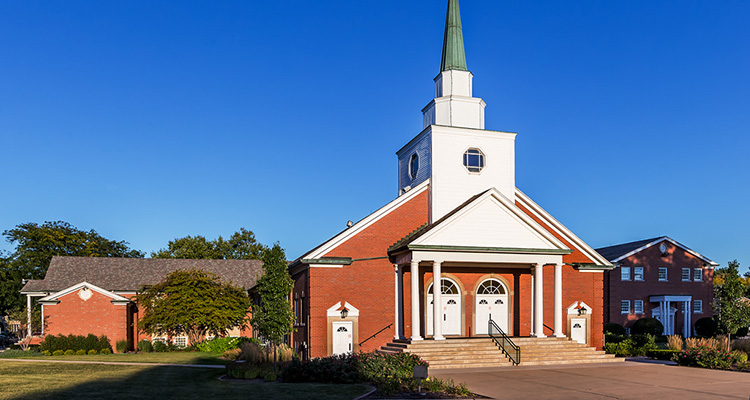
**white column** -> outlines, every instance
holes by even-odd
[[[402,323],[401,324],[402,306],[401,297],[402,289],[402,270],[400,265],[394,263],[394,280],[395,278],[394,285],[394,333],[395,331],[394,339],[398,340],[403,338]]]
[[[562,314],[562,264],[559,263],[554,266],[554,337],[564,337],[562,330],[563,319]]]
[[[32,299],[30,295],[27,295],[27,336],[30,337],[32,336]]]
[[[688,325],[687,336],[685,337],[691,337],[692,333],[692,322],[693,304],[692,297],[691,299],[688,303],[688,310],[687,315]]]
[[[442,322],[443,318],[441,294],[442,290],[441,279],[442,275],[441,270],[441,262],[435,261],[433,264],[433,331],[433,340],[443,340],[445,339],[442,333]]]
[[[534,317],[535,307],[535,267],[531,267],[531,296],[530,319],[531,322],[530,327],[530,336],[535,336],[535,321]]]
[[[685,338],[689,337],[689,328],[688,319],[689,313],[688,302],[683,302],[683,308],[684,312],[683,319],[683,335]]]
[[[535,311],[534,315],[535,323],[535,337],[542,338],[547,336],[544,334],[543,323],[544,319],[543,314],[543,276],[543,264],[535,264],[535,291],[534,295],[535,299]]]
[[[419,341],[423,340],[420,334],[420,305],[419,282],[420,277],[419,272],[419,261],[412,260],[411,263],[411,317],[412,321],[411,328],[411,341]]]
[[[40,311],[41,317],[40,323],[41,327],[41,335],[44,336],[44,308],[43,303],[40,307],[41,309],[41,313]]]

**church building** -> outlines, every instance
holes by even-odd
[[[440,70],[434,79],[435,97],[422,109],[423,130],[397,151],[399,195],[392,201],[289,264],[295,284],[292,296],[296,320],[292,343],[306,358],[378,349],[392,341],[406,344],[448,342],[475,338],[485,338],[493,325],[511,338],[532,338],[576,342],[601,350],[604,315],[603,274],[614,266],[515,186],[515,133],[485,129],[485,101],[473,96],[473,74],[467,69],[458,0],[449,0]]]

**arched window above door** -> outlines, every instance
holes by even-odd
[[[484,281],[480,284],[477,290],[477,294],[482,295],[503,294],[507,294],[504,285],[497,279],[492,278]]]
[[[457,285],[452,280],[445,278],[441,278],[441,294],[460,294],[460,291]],[[433,294],[433,286],[432,283],[428,289],[428,294]]]

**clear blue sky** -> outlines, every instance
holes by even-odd
[[[433,96],[432,80],[439,68],[446,1],[255,1],[4,1],[0,3],[0,147],[3,174],[0,183],[0,230],[30,221],[63,220],[148,252],[164,247],[170,239],[188,235],[227,236],[244,226],[264,243],[279,241],[292,259],[396,197],[396,151],[421,130],[421,109]],[[463,0],[461,6],[469,69],[475,74],[475,94],[487,102],[487,129],[517,131],[517,185],[594,248],[666,234],[724,265],[732,258],[750,266],[750,169],[748,162],[750,115],[750,3],[743,1],[568,2]]]

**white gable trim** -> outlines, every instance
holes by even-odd
[[[352,237],[359,233],[415,197],[419,194],[423,192],[428,188],[430,180],[429,178],[412,189],[358,222],[349,228],[301,258],[312,259],[319,258],[327,254]]]
[[[489,199],[494,199],[506,210],[522,224],[528,226],[537,237],[548,244],[550,248],[564,250],[568,247],[516,206],[515,204],[494,187],[480,196],[436,227],[428,232],[423,236],[416,239],[412,244],[418,245],[423,244],[446,229],[469,213],[480,204]]]
[[[340,317],[341,313],[340,309],[342,308],[341,302],[337,302],[335,305],[327,309],[327,317]],[[344,306],[348,311],[348,315],[352,317],[359,317],[359,310],[347,302],[344,302]]]
[[[88,283],[84,281],[78,284],[72,286],[68,288],[52,294],[43,298],[38,300],[40,302],[53,302],[57,301],[61,297],[70,294],[80,289],[87,288],[91,290],[111,298],[112,302],[123,303],[127,303],[131,302],[131,300],[115,293],[101,288],[92,284]]]
[[[720,265],[697,252],[666,236],[658,238],[651,242],[634,250],[619,257],[611,262],[618,262],[622,260],[646,249],[662,242],[666,241],[682,249],[692,255],[702,260],[707,263],[712,267]]]
[[[515,192],[517,200],[535,216],[544,222],[558,234],[564,238],[591,260],[600,265],[610,266],[612,264],[592,248],[548,213],[544,209],[534,202],[526,195],[517,188]]]

